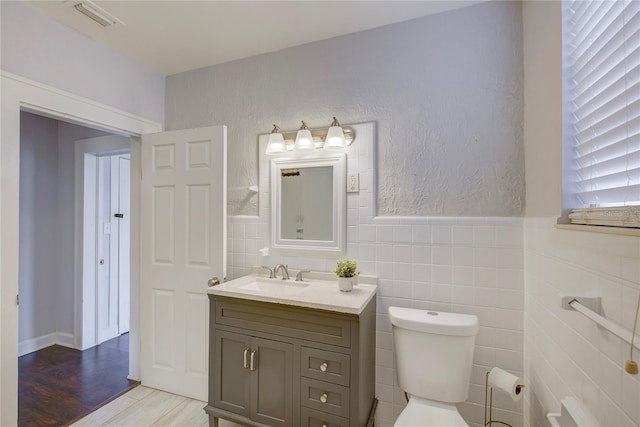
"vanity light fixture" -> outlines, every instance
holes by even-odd
[[[274,124],[274,128],[269,136],[266,152],[267,155],[281,154],[294,150],[297,152],[310,152],[314,149],[319,148],[323,148],[328,151],[343,152],[352,144],[355,138],[355,133],[353,129],[348,127],[343,128],[334,116],[330,128],[321,128],[309,129],[306,122],[302,120],[302,124],[298,131],[282,132],[279,127]]]
[[[279,127],[275,123],[273,129],[269,137],[266,152],[267,155],[285,153],[287,150],[284,138]]]
[[[333,120],[327,133],[324,146],[324,150],[333,151],[342,151],[346,150],[347,145],[342,127],[340,125],[336,117],[333,117]]]
[[[313,137],[305,121],[302,121],[302,124],[300,128],[297,132],[294,146],[294,150],[301,151],[308,150],[312,150],[316,148],[313,141]]]

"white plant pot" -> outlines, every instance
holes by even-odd
[[[340,291],[344,292],[348,292],[352,291],[356,277],[338,277],[338,284]]]

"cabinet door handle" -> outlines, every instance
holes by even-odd
[[[255,359],[256,351],[252,351],[250,355],[250,368],[249,366],[250,371],[255,371],[256,367],[255,366]]]
[[[325,362],[324,362],[320,365],[319,369],[323,372],[326,372],[328,367],[328,364]]]
[[[327,403],[328,397],[327,393],[326,392],[322,394],[319,399],[322,404]]]
[[[248,351],[249,353],[249,348],[246,348],[243,353],[243,368],[247,369],[249,367],[247,359]]]

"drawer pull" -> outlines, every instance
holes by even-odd
[[[328,427],[328,425],[324,423],[323,422],[322,427]]]
[[[327,363],[325,362],[324,362],[320,365],[319,369],[323,372],[326,372],[328,367]]]
[[[256,354],[256,351],[251,351],[250,358],[250,365],[249,367],[250,371],[254,371],[256,370],[255,361],[254,359]]]
[[[326,392],[322,394],[319,399],[321,403],[327,403],[328,397],[327,393]]]
[[[243,355],[243,368],[246,369],[249,367],[247,359],[247,355],[248,355],[249,350],[248,348],[244,350]]]

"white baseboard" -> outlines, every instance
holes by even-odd
[[[56,344],[66,347],[71,348],[75,348],[74,343],[74,336],[71,334],[58,332],[57,335],[57,339]]]
[[[19,342],[18,349],[18,357],[53,345],[59,345],[71,348],[74,348],[74,339],[72,334],[57,332],[26,340]]]

